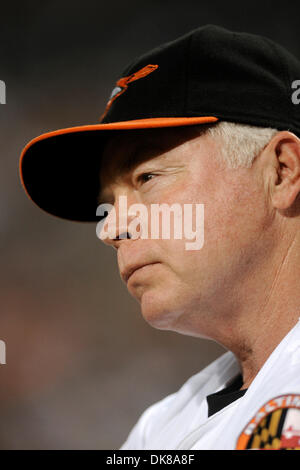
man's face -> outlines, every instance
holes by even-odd
[[[221,320],[225,311],[235,311],[239,300],[238,288],[241,281],[251,275],[265,255],[269,245],[262,236],[270,218],[269,210],[264,195],[264,186],[258,162],[250,168],[229,169],[220,156],[220,143],[206,134],[200,136],[187,128],[121,131],[108,141],[102,160],[101,185],[101,201],[113,203],[118,214],[118,198],[126,195],[128,208],[133,203],[144,204],[150,210],[151,204],[200,204],[204,204],[204,244],[200,250],[186,250],[187,239],[161,239],[132,239],[106,240],[105,242],[116,248],[120,272],[131,295],[139,301],[144,318],[154,327],[172,330],[195,336],[212,337],[216,322]],[[129,268],[137,265],[143,267],[134,271],[129,278],[124,278]],[[126,227],[117,227],[117,237],[127,231]]]

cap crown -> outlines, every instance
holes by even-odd
[[[209,25],[196,29],[177,39],[154,49],[136,60],[125,69],[122,76],[127,77],[152,63],[157,66],[156,70],[141,79],[130,83],[125,91],[116,98],[102,121],[104,123],[161,117],[178,117],[215,116],[219,119],[279,129],[288,129],[300,135],[300,106],[295,105],[291,99],[293,91],[292,82],[300,78],[300,61],[282,47],[267,38],[247,33],[238,33],[229,31],[219,26]]]

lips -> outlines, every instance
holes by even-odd
[[[154,264],[157,264],[157,262],[153,262],[149,263],[146,263],[131,265],[126,268],[121,272],[121,276],[125,283],[127,283],[130,276],[137,270],[143,267]]]

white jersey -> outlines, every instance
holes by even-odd
[[[144,412],[129,435],[121,450],[135,450],[144,449],[157,450],[176,449],[191,450],[210,449],[223,450],[251,448],[300,448],[300,321],[298,321],[269,357],[243,396],[209,417],[206,396],[224,388],[240,371],[238,361],[231,352],[227,352],[199,373],[193,376],[175,393],[154,404]]]

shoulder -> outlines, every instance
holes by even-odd
[[[217,384],[220,373],[235,361],[233,354],[228,351],[204,369],[190,377],[176,392],[169,395],[147,408],[142,414],[136,424],[131,431],[126,441],[120,449],[123,450],[144,449],[154,436],[158,435],[171,421],[175,421],[178,416],[187,410],[188,406],[192,406],[194,402],[200,403],[207,394],[206,388],[213,378]]]

